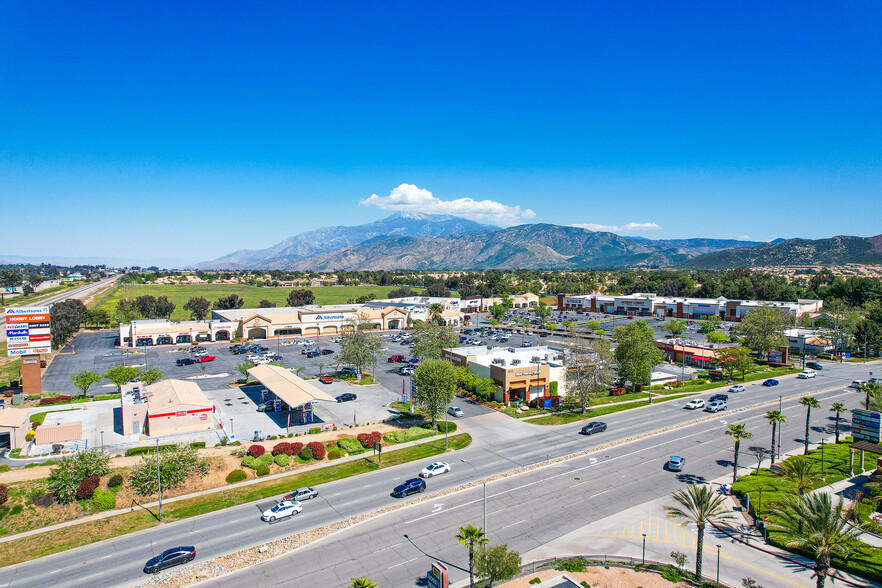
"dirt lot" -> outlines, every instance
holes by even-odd
[[[554,570],[547,570],[530,574],[518,579],[499,585],[499,588],[534,588],[529,582],[534,578],[538,578],[544,581],[564,574],[578,584],[584,581],[592,588],[623,588],[627,587],[658,588],[689,588],[690,584],[682,583],[673,584],[655,573],[643,572],[636,572],[632,569],[611,567],[607,569],[599,566],[580,573],[561,572]]]

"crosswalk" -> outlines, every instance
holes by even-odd
[[[647,541],[659,542],[693,549],[697,547],[697,539],[695,535],[689,528],[683,527],[675,521],[659,516],[650,516],[630,523],[622,523],[620,527],[610,529],[606,532],[585,534],[587,536],[642,540],[645,533]]]

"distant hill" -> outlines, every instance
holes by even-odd
[[[466,219],[449,215],[438,215],[404,212],[398,212],[386,218],[370,223],[350,227],[340,226],[329,226],[292,236],[272,247],[261,250],[240,250],[214,260],[199,263],[196,267],[203,269],[287,269],[301,261],[330,252],[358,245],[373,238],[398,236],[405,237],[433,236],[480,231],[496,231],[498,227],[482,224]]]
[[[740,248],[706,254],[679,263],[679,267],[687,269],[729,269],[742,266],[753,267],[776,267],[814,265],[840,265],[849,263],[882,264],[882,234],[874,237],[836,236],[831,238],[815,240],[801,239],[777,240],[770,243],[747,248]]]

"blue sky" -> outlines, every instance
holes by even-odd
[[[0,4],[0,193],[6,218],[33,231],[30,238],[5,238],[0,255],[99,255],[143,259],[209,259],[239,248],[261,248],[317,226],[361,224],[407,208],[453,213],[502,225],[535,222],[574,224],[648,237],[820,237],[882,234],[882,40],[882,6],[878,2],[808,3],[421,3],[85,3],[14,0]]]

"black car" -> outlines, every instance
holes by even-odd
[[[321,355],[319,351],[315,350],[310,350],[305,354],[307,358],[313,358],[318,357]]]
[[[424,480],[419,478],[413,478],[415,479],[410,479],[395,487],[392,492],[392,495],[397,498],[404,497],[411,494],[423,492],[426,488],[426,484]]]
[[[606,423],[600,422],[590,422],[581,429],[580,433],[586,435],[590,435],[594,433],[606,431],[607,427]]]
[[[196,551],[194,546],[184,546],[168,549],[159,555],[148,560],[144,568],[144,573],[156,573],[163,569],[192,561],[195,557]]]
[[[816,362],[807,362],[805,367],[818,371],[820,371],[824,369],[822,365]]]
[[[356,394],[352,393],[345,393],[336,397],[336,400],[338,403],[348,401],[356,400],[357,398]]]
[[[334,352],[333,350],[329,349],[321,349],[320,351],[322,355],[326,355],[333,354]]]
[[[191,365],[196,363],[196,360],[188,357],[189,358],[183,358],[176,360],[176,365],[179,366]]]
[[[727,394],[722,394],[718,393],[711,396],[709,400],[711,402],[719,400],[724,401],[728,401],[728,397],[729,398]]]

